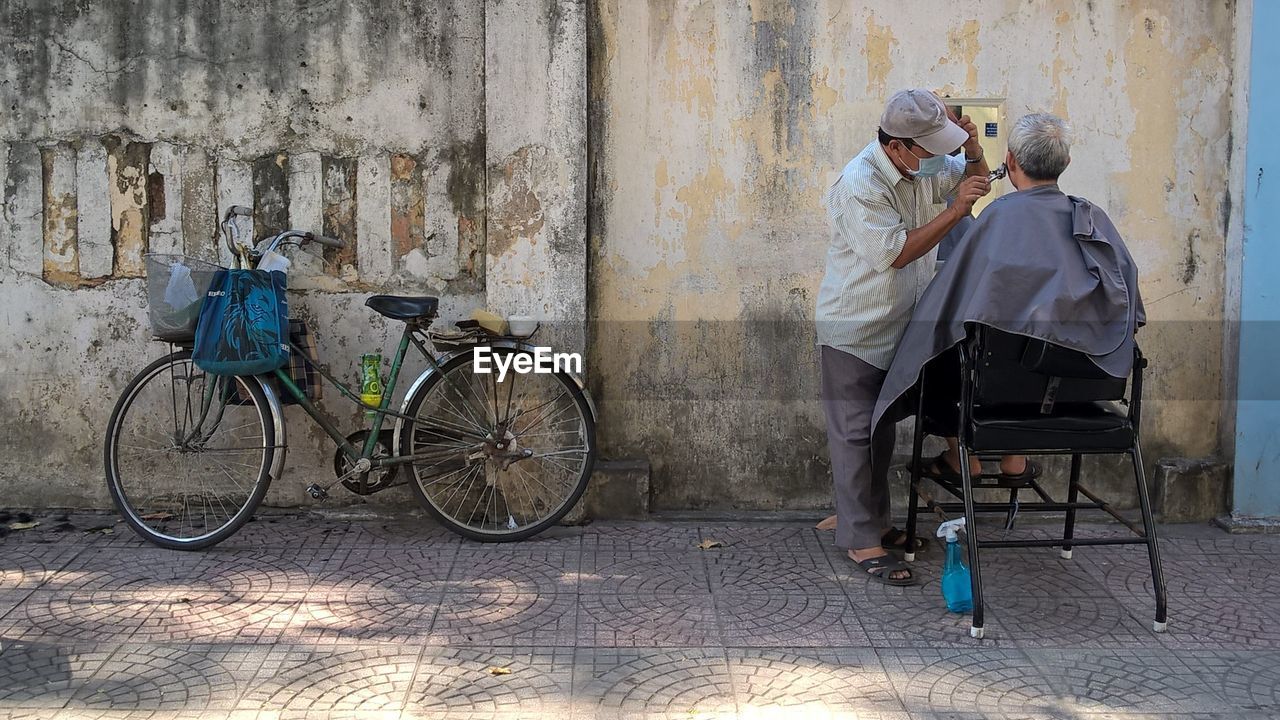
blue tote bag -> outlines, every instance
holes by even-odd
[[[198,316],[192,360],[197,367],[211,374],[240,376],[266,373],[283,366],[289,361],[288,328],[288,311],[284,272],[249,269],[220,269],[214,276]]]

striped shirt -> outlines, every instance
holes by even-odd
[[[900,270],[891,267],[905,245],[907,232],[925,225],[945,209],[945,198],[954,192],[966,169],[962,157],[947,157],[944,169],[937,176],[908,180],[901,175],[877,140],[872,141],[846,165],[838,179],[834,182],[824,197],[831,229],[831,240],[827,255],[825,275],[818,292],[815,312],[818,344],[845,351],[880,369],[887,370],[915,305],[934,274],[936,248]]]

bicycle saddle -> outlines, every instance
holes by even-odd
[[[376,295],[368,298],[364,304],[379,314],[391,319],[405,321],[435,318],[438,306],[438,297],[408,297],[384,295]]]

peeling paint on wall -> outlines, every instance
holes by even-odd
[[[75,149],[65,144],[55,146],[42,149],[44,262],[43,267],[43,276],[46,282],[59,287],[75,287],[79,282],[79,264],[77,243],[78,221],[75,187],[76,181]]]
[[[288,156],[282,153],[274,153],[258,158],[252,164],[254,205],[254,238],[257,239],[289,229],[289,181]]]
[[[966,21],[958,27],[948,32],[948,54],[939,59],[939,64],[945,64],[954,60],[964,64],[966,73],[962,92],[966,94],[972,94],[976,92],[978,87],[978,70],[976,62],[981,48],[978,36],[980,29],[978,21],[972,19]]]
[[[358,239],[355,224],[357,199],[356,158],[339,158],[324,156],[322,160],[322,200],[323,232],[326,236],[344,239],[344,248],[324,248],[323,254],[328,272],[349,281],[354,281],[357,276],[356,264]]]
[[[1144,419],[1149,455],[1203,456],[1214,452],[1217,399],[1203,394],[1220,372],[1221,212],[1226,177],[1231,3],[1166,3],[1151,7],[1049,0],[1033,8],[983,4],[935,15],[876,2],[751,3],[749,7],[691,2],[601,2],[594,17],[591,79],[595,192],[592,202],[592,384],[605,414],[600,426],[606,453],[646,456],[653,465],[654,506],[739,508],[820,507],[830,498],[811,320],[813,291],[820,280],[829,232],[819,199],[840,168],[873,137],[886,96],[903,86],[935,88],[953,96],[1003,98],[1007,123],[1030,111],[1052,111],[1067,117],[1076,131],[1072,162],[1062,188],[1100,204],[1115,220],[1140,264],[1143,295],[1156,322],[1144,329],[1143,348],[1153,360]],[[693,75],[708,78],[712,94],[691,94]]]
[[[524,146],[501,162],[500,171],[491,187],[493,204],[489,211],[490,234],[489,232],[489,254],[500,255],[510,251],[518,241],[535,241],[544,224],[541,202],[536,194],[541,178],[537,175],[540,165],[544,165],[547,159],[545,148],[534,146]]]
[[[115,249],[115,274],[122,277],[142,277],[144,273],[143,255],[147,247],[150,220],[147,190],[150,144],[124,140],[116,136],[109,136],[103,141],[108,151],[108,181],[111,203],[112,229],[112,243]]]
[[[867,13],[865,46],[862,48],[866,58],[866,68],[867,76],[866,93],[878,96],[886,93],[888,75],[893,66],[892,53],[898,42],[889,26],[876,24],[873,13]]]
[[[147,341],[142,254],[176,251],[227,265],[231,257],[215,236],[218,217],[231,203],[256,206],[255,222],[240,225],[255,236],[291,227],[330,232],[351,243],[327,264],[316,246],[295,257],[290,276],[292,309],[313,321],[323,357],[341,373],[349,353],[385,346],[392,328],[361,305],[370,291],[440,294],[445,318],[456,318],[485,301],[485,5],[452,0],[409,8],[363,0],[300,5],[281,0],[231,10],[215,0],[149,5],[145,14],[113,0],[45,13],[26,1],[0,5],[0,317],[16,350],[0,377],[0,448],[26,479],[9,503],[108,506],[100,474],[100,431],[117,395],[137,370],[168,347]],[[393,265],[390,160],[400,156],[416,158],[417,199],[399,208],[396,231],[408,237],[423,262]],[[325,438],[292,422],[290,465],[299,473],[327,472]],[[306,503],[299,482],[273,486],[269,503]],[[568,13],[556,31],[572,44],[581,42]],[[517,106],[525,100],[517,83],[506,94]]]
[[[391,157],[390,167],[391,177],[391,233],[394,256],[399,261],[413,249],[425,250],[425,199],[423,189],[422,167],[412,155],[396,154]]]

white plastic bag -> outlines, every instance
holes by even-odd
[[[256,267],[260,270],[286,272],[291,264],[291,261],[286,257],[274,251],[268,251],[261,258]]]
[[[164,300],[172,309],[181,310],[199,301],[199,297],[196,291],[190,268],[180,262],[171,262],[169,278],[164,294]]]

